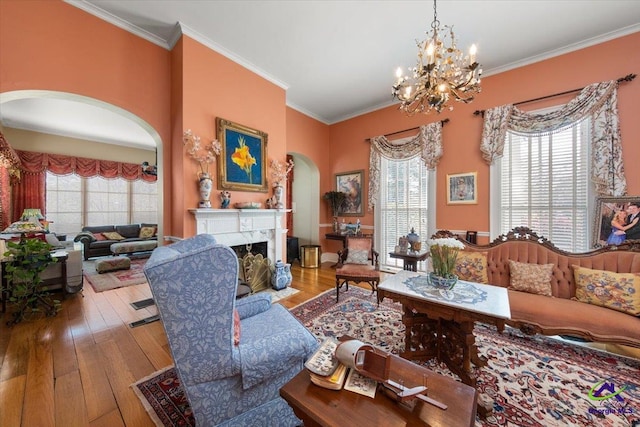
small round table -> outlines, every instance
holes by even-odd
[[[391,258],[402,259],[403,261],[403,270],[417,272],[417,262],[426,260],[429,255],[429,251],[419,252],[408,251],[406,252],[390,252],[389,255]]]

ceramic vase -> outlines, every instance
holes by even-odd
[[[457,282],[458,280],[458,276],[451,274],[446,277],[439,276],[432,272],[430,272],[427,277],[428,277],[428,282],[433,286],[440,289],[452,290]]]
[[[285,206],[283,201],[284,197],[284,189],[282,185],[281,186],[279,182],[274,185],[274,195],[273,208],[278,209],[284,209]]]
[[[199,176],[199,189],[200,197],[199,208],[211,208],[211,203],[210,198],[213,187],[213,181],[208,173],[201,173]]]
[[[287,287],[291,283],[292,277],[290,271],[290,264],[287,264],[280,260],[277,260],[275,264],[274,269],[272,273],[272,285],[273,289],[277,290],[281,290]]]

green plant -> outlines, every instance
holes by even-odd
[[[47,316],[54,316],[60,308],[60,302],[51,298],[49,294],[40,286],[42,282],[41,274],[49,265],[57,260],[50,255],[51,246],[43,240],[22,236],[19,242],[8,242],[4,256],[10,259],[5,265],[5,275],[12,293],[9,300],[17,305],[17,311],[13,313],[14,319],[8,324],[14,324],[22,321],[27,313],[41,312],[41,306]]]
[[[329,202],[332,210],[333,216],[336,217],[338,216],[341,208],[346,198],[346,193],[339,191],[329,191],[324,194],[323,198]]]

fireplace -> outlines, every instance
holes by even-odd
[[[277,260],[284,260],[285,252],[284,237],[288,229],[282,227],[284,216],[287,210],[263,209],[194,209],[189,211],[194,214],[196,221],[196,234],[210,234],[214,236],[218,243],[232,247],[242,245],[257,244],[266,241],[266,256],[274,266]]]

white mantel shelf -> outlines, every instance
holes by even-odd
[[[219,243],[229,246],[248,244],[267,241],[268,257],[274,264],[276,260],[283,260],[285,253],[283,241],[283,236],[287,234],[287,229],[283,227],[283,219],[286,213],[291,211],[284,209],[193,209],[189,210],[196,218],[196,234],[212,234]]]

